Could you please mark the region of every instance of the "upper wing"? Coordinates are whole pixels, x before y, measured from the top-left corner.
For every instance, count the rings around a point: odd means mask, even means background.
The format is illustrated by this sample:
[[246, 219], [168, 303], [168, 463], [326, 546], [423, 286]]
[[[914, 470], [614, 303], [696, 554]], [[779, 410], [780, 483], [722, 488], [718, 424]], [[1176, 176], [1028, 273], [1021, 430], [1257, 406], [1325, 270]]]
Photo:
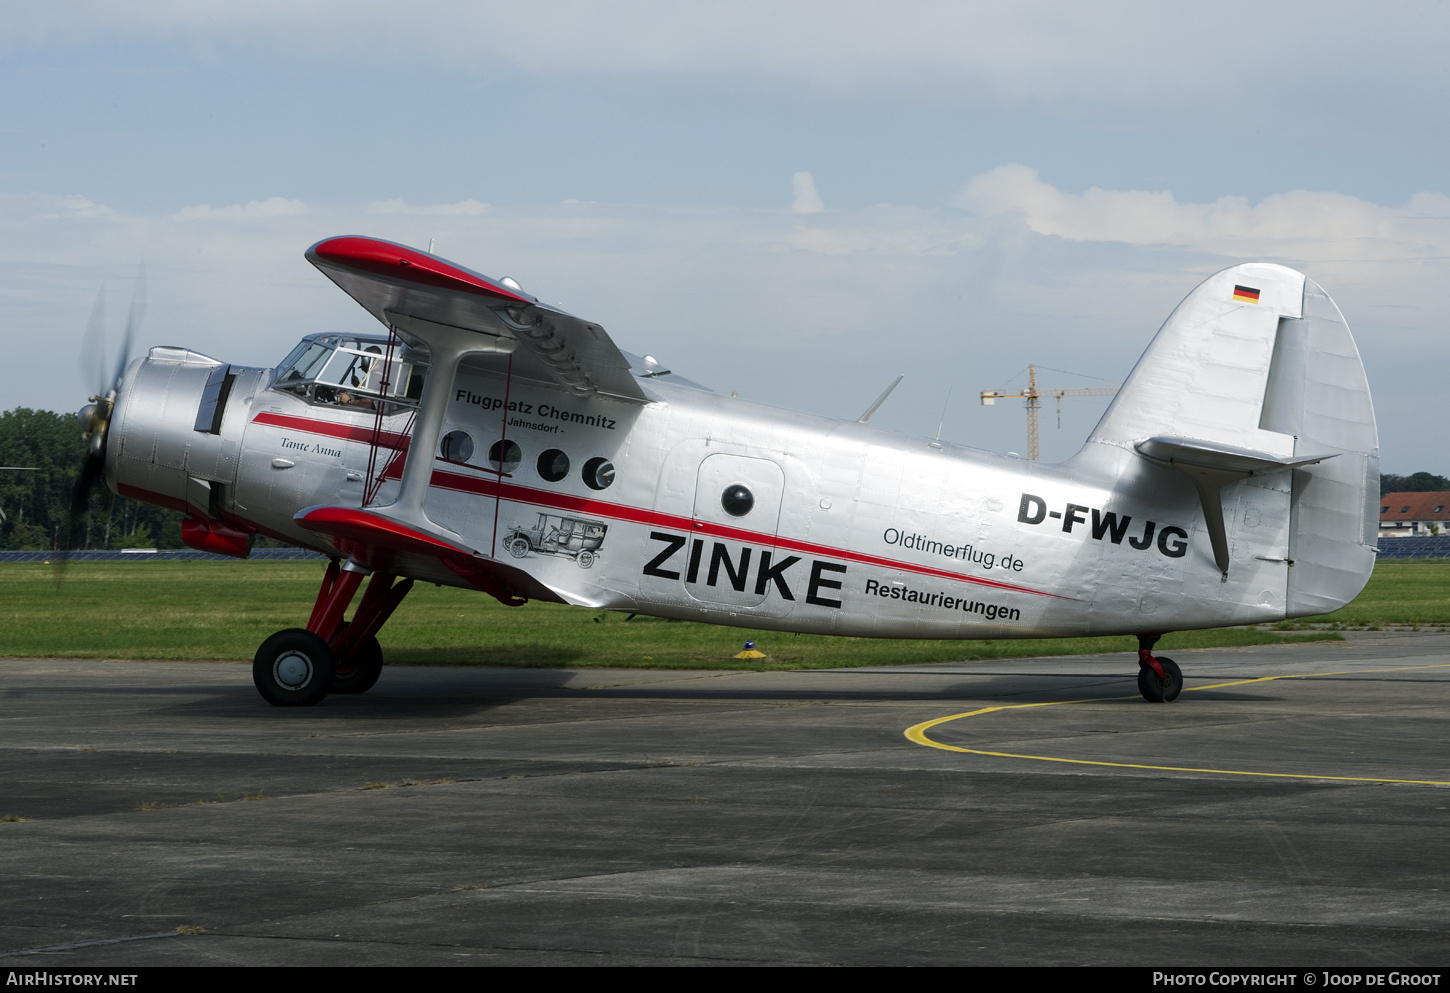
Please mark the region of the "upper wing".
[[356, 235], [323, 240], [308, 249], [307, 259], [385, 325], [427, 341], [426, 324], [440, 324], [516, 341], [515, 359], [524, 365], [519, 371], [583, 396], [600, 396], [641, 403], [649, 400], [629, 371], [629, 363], [602, 328], [544, 304], [528, 293], [437, 257], [386, 241]]

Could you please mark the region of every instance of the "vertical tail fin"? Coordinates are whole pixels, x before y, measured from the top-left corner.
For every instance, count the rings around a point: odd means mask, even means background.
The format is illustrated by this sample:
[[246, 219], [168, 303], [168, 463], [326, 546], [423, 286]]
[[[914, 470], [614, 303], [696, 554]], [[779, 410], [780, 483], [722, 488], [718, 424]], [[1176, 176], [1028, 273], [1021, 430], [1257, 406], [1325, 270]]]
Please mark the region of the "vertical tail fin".
[[[1154, 460], [1154, 454], [1172, 450], [1189, 460], [1172, 466], [1190, 475], [1216, 472], [1226, 497], [1237, 482], [1221, 484], [1224, 467], [1234, 461], [1225, 451], [1259, 456], [1265, 471], [1290, 473], [1287, 616], [1324, 613], [1348, 602], [1361, 590], [1373, 567], [1378, 495], [1378, 445], [1375, 418], [1362, 362], [1342, 314], [1322, 288], [1299, 273], [1281, 266], [1257, 263], [1236, 266], [1209, 277], [1185, 299], [1160, 329], [1088, 441]], [[1209, 532], [1217, 530], [1216, 549], [1227, 555], [1223, 521], [1208, 520]], [[1218, 512], [1199, 478], [1206, 518]]]

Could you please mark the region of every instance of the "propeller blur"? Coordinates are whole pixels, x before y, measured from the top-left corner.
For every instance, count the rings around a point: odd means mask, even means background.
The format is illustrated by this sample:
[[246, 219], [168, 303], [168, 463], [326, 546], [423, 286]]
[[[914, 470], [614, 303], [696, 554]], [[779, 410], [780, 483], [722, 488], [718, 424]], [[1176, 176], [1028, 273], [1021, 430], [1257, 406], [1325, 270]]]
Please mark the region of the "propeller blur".
[[[83, 376], [98, 384], [97, 390], [89, 398], [89, 403], [78, 411], [77, 417], [87, 449], [81, 472], [73, 489], [68, 523], [66, 549], [73, 547], [93, 489], [104, 476], [106, 441], [122, 378], [126, 370], [135, 336], [144, 315], [146, 300], [145, 264], [139, 267], [133, 290], [133, 297], [114, 372], [108, 377], [106, 373], [104, 332], [104, 285], [98, 292], [88, 324], [79, 361]], [[56, 557], [57, 566], [62, 566], [67, 556], [63, 549]]]

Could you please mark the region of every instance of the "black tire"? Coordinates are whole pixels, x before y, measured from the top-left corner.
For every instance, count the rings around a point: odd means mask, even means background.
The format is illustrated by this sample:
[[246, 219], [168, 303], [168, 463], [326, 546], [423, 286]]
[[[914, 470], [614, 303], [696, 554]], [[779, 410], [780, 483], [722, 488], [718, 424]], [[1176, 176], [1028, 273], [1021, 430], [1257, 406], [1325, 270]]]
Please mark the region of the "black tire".
[[[331, 692], [335, 694], [362, 694], [371, 689], [379, 679], [384, 663], [383, 654], [379, 643], [375, 636], [369, 636], [364, 642], [356, 647], [356, 652], [351, 666], [346, 668], [339, 661], [334, 668], [334, 678]], [[338, 630], [340, 635], [350, 622], [344, 622]]]
[[263, 642], [255, 655], [253, 667], [254, 684], [264, 699], [274, 706], [313, 706], [325, 698], [333, 687], [335, 662], [327, 643], [318, 636], [304, 629], [288, 629], [276, 633]]
[[506, 542], [506, 547], [510, 554], [517, 558], [523, 558], [530, 552], [530, 545], [526, 538], [518, 537]]
[[1140, 666], [1138, 682], [1141, 695], [1149, 702], [1172, 702], [1179, 696], [1183, 687], [1183, 677], [1180, 669], [1174, 661], [1165, 657], [1155, 657], [1164, 672], [1164, 678], [1160, 679], [1150, 666]]

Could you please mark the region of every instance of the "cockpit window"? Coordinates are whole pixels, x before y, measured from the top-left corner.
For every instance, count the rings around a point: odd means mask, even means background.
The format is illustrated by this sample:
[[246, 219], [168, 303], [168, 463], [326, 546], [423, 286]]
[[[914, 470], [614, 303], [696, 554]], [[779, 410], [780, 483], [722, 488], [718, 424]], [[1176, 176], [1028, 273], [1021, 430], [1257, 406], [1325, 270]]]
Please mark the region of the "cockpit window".
[[305, 350], [281, 377], [281, 382], [291, 382], [315, 379], [332, 350], [328, 345], [314, 341], [308, 345]]
[[415, 407], [420, 397], [426, 368], [410, 353], [405, 361], [396, 347], [391, 364], [387, 362], [388, 338], [315, 334], [302, 341], [278, 368], [276, 387], [296, 394], [314, 403], [377, 410], [380, 403], [387, 414], [404, 407]]

